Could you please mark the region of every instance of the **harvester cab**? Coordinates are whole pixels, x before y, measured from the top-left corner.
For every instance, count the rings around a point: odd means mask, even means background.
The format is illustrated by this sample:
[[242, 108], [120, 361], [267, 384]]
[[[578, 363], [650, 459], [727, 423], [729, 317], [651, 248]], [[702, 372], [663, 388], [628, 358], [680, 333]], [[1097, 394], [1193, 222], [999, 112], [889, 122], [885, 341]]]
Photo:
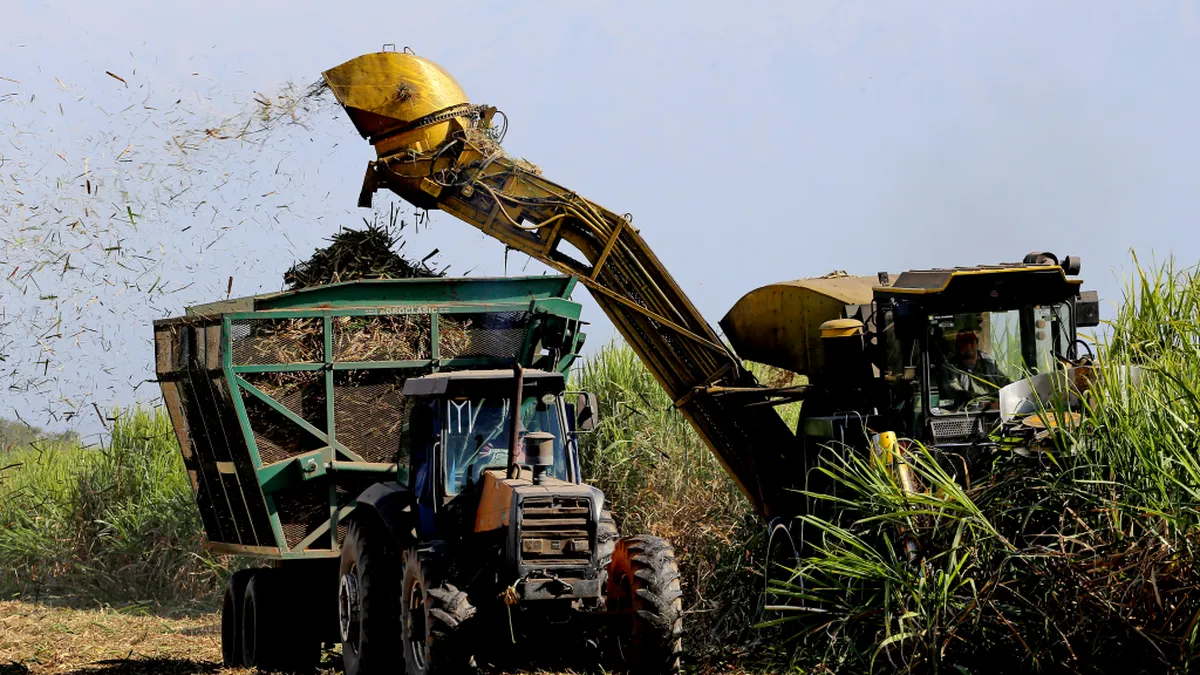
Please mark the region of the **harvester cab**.
[[[881, 412], [896, 431], [941, 449], [995, 447], [1003, 445], [991, 439], [1012, 436], [1020, 424], [1001, 409], [1002, 394], [1026, 382], [1078, 367], [1094, 356], [1088, 343], [1079, 337], [1079, 329], [1098, 325], [1098, 303], [1095, 292], [1080, 292], [1079, 259], [1068, 257], [1061, 262], [1049, 254], [1030, 254], [1023, 262], [991, 266], [906, 272], [889, 285], [874, 289], [875, 366], [881, 373], [882, 393]], [[1049, 409], [1055, 404], [1048, 397], [1040, 403]], [[1000, 434], [1002, 423], [1014, 422]]]
[[[1030, 402], [1048, 389], [1028, 384], [1066, 373], [1076, 374], [1093, 354], [1077, 330], [1099, 324], [1098, 303], [1095, 292], [1080, 292], [1079, 259], [1034, 252], [1019, 263], [911, 271], [896, 276], [858, 277], [841, 274], [765, 286], [744, 296], [720, 323], [741, 356], [808, 376], [808, 386], [792, 397], [805, 400], [797, 431], [806, 462], [813, 462], [818, 447], [831, 442], [862, 446], [873, 433], [885, 430], [945, 451], [980, 457], [976, 450], [999, 447], [998, 437], [1010, 438], [1034, 408], [1054, 406], [1049, 399]], [[1011, 393], [1018, 389], [1028, 394], [1017, 403]]]

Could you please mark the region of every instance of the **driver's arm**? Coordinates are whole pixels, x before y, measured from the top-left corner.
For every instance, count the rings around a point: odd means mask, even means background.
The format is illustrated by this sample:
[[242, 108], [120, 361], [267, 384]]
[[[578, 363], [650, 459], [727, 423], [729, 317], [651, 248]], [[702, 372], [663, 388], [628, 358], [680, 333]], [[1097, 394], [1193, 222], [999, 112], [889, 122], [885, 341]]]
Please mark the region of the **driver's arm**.
[[998, 366], [995, 361], [990, 359], [983, 359], [984, 367], [984, 374], [987, 380], [999, 389], [1012, 383], [1011, 381]]
[[939, 396], [954, 402], [960, 402], [967, 396], [967, 392], [963, 387], [957, 376], [959, 372], [948, 363], [940, 363], [936, 368], [936, 377]]

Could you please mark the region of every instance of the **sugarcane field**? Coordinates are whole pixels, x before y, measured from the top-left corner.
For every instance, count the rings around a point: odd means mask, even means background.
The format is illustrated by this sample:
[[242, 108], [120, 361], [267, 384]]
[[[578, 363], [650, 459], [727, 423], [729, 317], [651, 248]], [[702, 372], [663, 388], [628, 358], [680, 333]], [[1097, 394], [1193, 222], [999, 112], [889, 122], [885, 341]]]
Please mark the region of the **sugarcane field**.
[[46, 0], [5, 5], [0, 62], [0, 675], [390, 675], [631, 673], [635, 675], [1187, 673], [1200, 665], [1200, 239], [1200, 2], [1094, 3], [764, 2], [736, 7], [712, 3], [314, 4]]

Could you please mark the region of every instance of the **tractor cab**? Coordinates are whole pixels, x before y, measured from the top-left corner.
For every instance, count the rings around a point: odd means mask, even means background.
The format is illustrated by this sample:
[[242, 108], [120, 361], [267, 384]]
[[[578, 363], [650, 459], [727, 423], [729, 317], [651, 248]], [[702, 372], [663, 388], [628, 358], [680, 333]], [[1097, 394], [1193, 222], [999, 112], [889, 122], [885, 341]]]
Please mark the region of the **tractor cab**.
[[417, 539], [424, 542], [452, 542], [463, 565], [471, 566], [487, 559], [497, 573], [488, 579], [490, 584], [513, 585], [525, 599], [598, 600], [607, 560], [600, 544], [610, 545], [601, 525], [604, 496], [599, 489], [582, 483], [576, 436], [593, 428], [596, 406], [594, 395], [579, 393], [572, 403], [564, 402], [565, 378], [560, 372], [517, 369], [512, 371], [496, 370], [437, 373], [407, 380], [403, 391], [409, 407], [406, 430], [409, 454], [408, 486], [416, 502]]
[[[516, 400], [516, 381], [512, 371], [494, 370], [468, 371], [434, 374], [406, 381], [403, 394], [410, 400], [409, 423], [412, 474], [433, 472], [439, 498], [444, 502], [473, 489], [487, 468], [506, 469], [512, 459], [519, 465], [528, 461], [523, 449], [524, 437], [533, 432], [548, 434], [553, 448], [552, 463], [544, 469], [548, 475], [567, 481], [576, 480], [578, 475], [578, 459], [569, 442], [567, 421], [561, 399], [565, 384], [562, 373], [531, 370], [525, 371], [520, 401]], [[515, 458], [513, 452], [514, 410], [519, 410]]]
[[[574, 405], [563, 402], [565, 380], [562, 373], [522, 369], [520, 377], [510, 370], [472, 370], [438, 373], [406, 380], [403, 391], [408, 409], [403, 436], [407, 446], [408, 464], [407, 480], [416, 497], [421, 515], [421, 529], [426, 537], [435, 533], [434, 516], [461, 502], [477, 503], [488, 473], [517, 478], [524, 475], [530, 482], [552, 480], [563, 485], [580, 482], [579, 458], [574, 431], [589, 429], [595, 406], [585, 394]], [[588, 416], [581, 425], [575, 417], [576, 409]]]

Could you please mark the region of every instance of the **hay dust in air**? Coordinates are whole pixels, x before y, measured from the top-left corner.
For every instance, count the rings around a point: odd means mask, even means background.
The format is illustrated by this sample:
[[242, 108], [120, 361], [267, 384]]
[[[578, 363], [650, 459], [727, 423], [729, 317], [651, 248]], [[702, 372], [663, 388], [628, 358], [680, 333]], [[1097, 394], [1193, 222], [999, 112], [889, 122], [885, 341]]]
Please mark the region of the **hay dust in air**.
[[[288, 286], [325, 271], [337, 276], [337, 259], [329, 271], [296, 264], [315, 240], [362, 221], [347, 200], [337, 198], [346, 175], [360, 175], [362, 157], [352, 152], [354, 171], [345, 171], [328, 159], [336, 156], [342, 142], [357, 140], [326, 88], [287, 83], [269, 90], [235, 94], [202, 77], [161, 87], [133, 72], [99, 72], [86, 82], [70, 82], [48, 75], [37, 82], [0, 80], [0, 415], [40, 426], [101, 429], [109, 406], [153, 400], [151, 321], [181, 312], [185, 305], [281, 289], [280, 277], [288, 271]], [[396, 243], [397, 224], [420, 224], [408, 214], [398, 223], [395, 208], [385, 204], [364, 232]], [[430, 261], [415, 253], [415, 266], [429, 269]]]

